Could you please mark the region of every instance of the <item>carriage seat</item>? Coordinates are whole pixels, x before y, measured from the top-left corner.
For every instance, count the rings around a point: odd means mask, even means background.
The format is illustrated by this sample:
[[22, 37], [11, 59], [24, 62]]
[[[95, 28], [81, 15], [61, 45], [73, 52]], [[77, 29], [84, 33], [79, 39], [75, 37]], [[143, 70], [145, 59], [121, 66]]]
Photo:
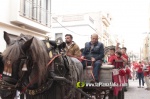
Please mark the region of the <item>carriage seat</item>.
[[[102, 69], [114, 69], [115, 66], [113, 65], [101, 64], [103, 65], [99, 68]], [[85, 70], [86, 69], [87, 70], [92, 69], [92, 66], [86, 66]]]
[[102, 82], [107, 83], [112, 82], [112, 73], [115, 66], [113, 65], [102, 64], [99, 75], [99, 81]]
[[102, 64], [101, 69], [112, 69], [116, 66], [113, 65]]
[[[101, 68], [99, 72], [99, 81], [102, 82], [108, 82], [106, 83], [111, 82], [112, 82], [112, 74], [114, 67], [114, 65], [110, 65], [102, 64]], [[87, 82], [91, 81], [92, 77], [91, 75], [90, 77], [88, 76], [92, 74], [90, 74], [92, 70], [92, 66], [86, 66], [85, 70], [84, 71], [84, 80]]]

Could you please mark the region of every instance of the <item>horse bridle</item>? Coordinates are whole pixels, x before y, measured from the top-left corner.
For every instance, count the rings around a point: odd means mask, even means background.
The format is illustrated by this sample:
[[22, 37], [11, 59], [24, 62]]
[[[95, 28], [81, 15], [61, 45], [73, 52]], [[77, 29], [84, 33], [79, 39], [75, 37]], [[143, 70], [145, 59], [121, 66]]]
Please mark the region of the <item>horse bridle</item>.
[[[20, 85], [23, 80], [23, 79], [25, 75], [25, 72], [27, 71], [23, 71], [21, 76], [15, 85], [13, 84], [11, 84], [4, 80], [7, 79], [8, 79], [8, 77], [4, 77], [4, 79], [0, 80], [0, 89], [3, 90], [17, 90], [17, 88], [22, 87]], [[24, 56], [20, 57], [19, 56], [19, 60], [21, 60], [19, 66], [19, 67], [23, 67], [23, 65], [27, 64], [27, 63], [29, 60], [29, 56], [25, 54], [21, 47], [20, 48], [21, 54]], [[20, 40], [17, 41], [23, 40], [26, 41], [28, 40], [24, 37], [21, 37]], [[13, 78], [9, 79], [12, 80], [13, 80]]]
[[[50, 88], [51, 84], [52, 86], [53, 79], [47, 79], [49, 80], [36, 89], [32, 90], [28, 89], [28, 86], [22, 86], [22, 83], [26, 74], [28, 75], [26, 76], [29, 77], [28, 74], [29, 76], [31, 72], [29, 70], [27, 74], [25, 70], [24, 72], [23, 70], [21, 77], [20, 75], [19, 79], [15, 85], [11, 84], [10, 84], [7, 82], [3, 80], [0, 81], [0, 89], [3, 90], [14, 91], [14, 90], [16, 91], [18, 89], [22, 91], [20, 92], [22, 93], [26, 92], [27, 93], [30, 95], [34, 95], [42, 92]], [[27, 63], [25, 63], [29, 61], [29, 57], [26, 52], [25, 54], [23, 50], [20, 46], [21, 54], [24, 56], [20, 57], [20, 61], [21, 60], [19, 64], [19, 69], [21, 66], [22, 68], [24, 64], [28, 64]], [[26, 41], [28, 40], [24, 37], [21, 37], [19, 41], [22, 40]], [[54, 58], [52, 60], [56, 58], [54, 56]], [[47, 64], [49, 64], [52, 62], [50, 61], [51, 62]], [[22, 90], [23, 89], [25, 88], [25, 90]], [[31, 69], [30, 69], [31, 71], [33, 70]]]

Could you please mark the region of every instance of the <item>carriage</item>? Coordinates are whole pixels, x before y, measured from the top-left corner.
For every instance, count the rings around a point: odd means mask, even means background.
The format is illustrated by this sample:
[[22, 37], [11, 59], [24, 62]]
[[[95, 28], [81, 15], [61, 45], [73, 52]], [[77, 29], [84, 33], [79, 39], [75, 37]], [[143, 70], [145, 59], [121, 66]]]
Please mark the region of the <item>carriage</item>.
[[[69, 57], [65, 55], [64, 49], [65, 45], [61, 38], [55, 41], [51, 41], [47, 39], [43, 42], [31, 36], [27, 36], [22, 34], [16, 39], [18, 40], [11, 41], [8, 36], [7, 32], [4, 32], [4, 38], [8, 46], [3, 54], [4, 65], [3, 76], [1, 81], [0, 79], [0, 94], [3, 99], [14, 99], [16, 96], [16, 90], [20, 91], [20, 99], [81, 99], [81, 94], [83, 95], [82, 98], [87, 99], [91, 99], [94, 97], [97, 99], [105, 99], [107, 96], [110, 99], [124, 99], [124, 93], [123, 86], [116, 87], [116, 85], [112, 86], [105, 86], [97, 84], [97, 86], [93, 85], [87, 86], [87, 83], [90, 83], [89, 80], [93, 79], [92, 72], [92, 66], [87, 66], [83, 72], [82, 71], [75, 61]], [[103, 64], [99, 73], [100, 75], [100, 83], [110, 83], [114, 82], [118, 85], [125, 83], [124, 76], [120, 76], [120, 72], [111, 65], [107, 65]], [[86, 85], [82, 83], [82, 81], [86, 81]], [[53, 58], [51, 55], [53, 52]], [[82, 74], [83, 73], [83, 77]]]
[[[83, 91], [89, 94], [90, 94], [91, 97], [94, 97], [94, 99], [124, 99], [124, 90], [125, 92], [128, 86], [128, 78], [130, 74], [130, 70], [127, 68], [119, 68], [119, 69], [112, 65], [108, 65], [104, 63], [103, 63], [99, 72], [99, 82], [93, 83], [89, 82], [92, 80], [90, 79], [94, 79], [93, 77], [92, 70], [93, 72], [93, 67], [91, 66], [86, 66], [85, 70], [84, 71], [84, 75], [83, 73], [84, 77], [83, 78], [86, 83], [82, 89], [83, 89]], [[105, 55], [106, 55], [109, 49], [109, 48], [116, 47], [114, 46], [110, 46], [105, 48]], [[117, 61], [115, 62], [119, 62], [121, 61]]]

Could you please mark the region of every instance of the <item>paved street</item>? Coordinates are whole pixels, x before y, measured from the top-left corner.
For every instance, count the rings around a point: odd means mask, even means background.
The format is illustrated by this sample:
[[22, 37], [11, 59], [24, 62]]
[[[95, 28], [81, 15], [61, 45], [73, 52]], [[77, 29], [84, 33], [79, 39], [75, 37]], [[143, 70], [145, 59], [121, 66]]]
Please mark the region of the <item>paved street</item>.
[[129, 85], [130, 83], [129, 88], [127, 92], [125, 92], [125, 99], [150, 99], [150, 91], [145, 90], [146, 86], [145, 84], [145, 88], [137, 88], [138, 86], [138, 80], [132, 81], [131, 79], [129, 83]]

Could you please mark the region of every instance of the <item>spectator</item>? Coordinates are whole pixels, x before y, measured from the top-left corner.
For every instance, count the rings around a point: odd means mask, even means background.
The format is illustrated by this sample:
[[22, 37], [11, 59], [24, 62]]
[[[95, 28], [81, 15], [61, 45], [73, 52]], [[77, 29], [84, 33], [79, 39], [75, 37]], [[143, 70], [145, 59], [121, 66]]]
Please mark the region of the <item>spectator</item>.
[[131, 66], [132, 76], [132, 77], [133, 82], [136, 78], [136, 70], [133, 64], [133, 62]]
[[142, 87], [144, 87], [144, 79], [143, 70], [143, 66], [141, 62], [140, 61], [137, 67], [137, 69], [139, 80], [139, 87], [137, 88], [141, 88], [141, 80], [142, 82]]
[[115, 67], [115, 58], [116, 60], [115, 49], [114, 48], [110, 48], [109, 51], [110, 57], [109, 55], [108, 62], [107, 64], [110, 65], [114, 65]]

